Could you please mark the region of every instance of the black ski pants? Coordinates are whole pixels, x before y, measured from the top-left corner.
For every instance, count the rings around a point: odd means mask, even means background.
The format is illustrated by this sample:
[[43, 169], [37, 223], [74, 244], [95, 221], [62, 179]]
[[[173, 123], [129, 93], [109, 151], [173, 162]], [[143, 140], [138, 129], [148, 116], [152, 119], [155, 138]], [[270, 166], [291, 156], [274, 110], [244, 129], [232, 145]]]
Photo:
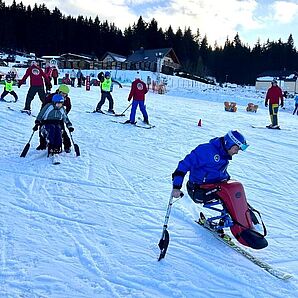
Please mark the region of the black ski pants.
[[297, 112], [297, 116], [298, 114], [298, 103], [296, 103], [295, 106], [295, 108], [293, 112], [293, 115], [295, 115], [296, 110]]
[[43, 86], [31, 86], [28, 91], [25, 104], [25, 110], [31, 110], [31, 103], [33, 99], [37, 92], [41, 102], [43, 103], [45, 102], [45, 98], [46, 96], [45, 91]]
[[5, 89], [1, 95], [1, 99], [5, 99], [3, 98], [8, 94], [10, 94], [14, 97], [15, 101], [15, 103], [18, 99], [18, 97], [16, 93], [14, 92], [16, 91], [7, 91]]
[[109, 103], [109, 110], [113, 110], [114, 103], [113, 100], [112, 96], [110, 92], [102, 91], [101, 95], [101, 99], [98, 104], [96, 108], [97, 110], [101, 109], [102, 106], [105, 102], [106, 98], [108, 99]]
[[187, 191], [192, 200], [196, 203], [207, 203], [208, 201], [215, 200], [213, 199], [219, 200], [220, 198], [216, 193], [212, 192], [209, 194], [206, 193], [211, 190], [207, 189], [202, 189], [198, 184], [188, 181], [186, 187], [187, 185]]

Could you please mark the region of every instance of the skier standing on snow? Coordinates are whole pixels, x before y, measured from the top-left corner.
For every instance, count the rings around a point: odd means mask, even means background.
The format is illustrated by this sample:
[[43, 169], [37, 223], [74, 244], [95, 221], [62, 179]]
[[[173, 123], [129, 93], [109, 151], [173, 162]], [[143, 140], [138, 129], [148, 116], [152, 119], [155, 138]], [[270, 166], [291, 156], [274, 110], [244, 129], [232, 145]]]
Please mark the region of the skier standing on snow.
[[265, 100], [265, 107], [267, 107], [269, 102], [269, 111], [271, 122], [271, 124], [265, 127], [272, 129], [279, 129], [278, 122], [278, 116], [277, 118], [279, 104], [282, 108], [284, 104], [283, 100], [283, 96], [281, 88], [277, 85], [277, 81], [274, 79], [271, 84], [273, 85], [268, 89]]
[[33, 61], [30, 67], [27, 69], [25, 74], [18, 84], [18, 89], [25, 82], [28, 77], [30, 77], [30, 87], [27, 94], [26, 99], [25, 106], [23, 110], [21, 111], [26, 112], [29, 114], [31, 113], [31, 102], [36, 94], [37, 92], [42, 103], [45, 101], [46, 94], [44, 88], [44, 83], [49, 91], [51, 86], [48, 77], [40, 67], [38, 66], [36, 61]]
[[5, 101], [4, 98], [7, 94], [11, 94], [13, 96], [15, 100], [13, 101], [17, 102], [18, 98], [18, 97], [16, 93], [13, 89], [13, 82], [10, 75], [6, 75], [6, 77], [4, 89], [3, 93], [1, 94], [0, 101]]
[[35, 125], [33, 128], [34, 131], [37, 131], [39, 126], [41, 126], [41, 134], [48, 142], [48, 156], [61, 153], [62, 151], [62, 130], [65, 123], [69, 131], [73, 133], [74, 129], [70, 121], [63, 106], [64, 101], [64, 97], [60, 94], [55, 94], [52, 98], [52, 103], [49, 103], [44, 106], [39, 113], [36, 118]]
[[297, 116], [298, 114], [298, 95], [295, 95], [295, 99], [294, 97], [295, 103], [295, 108], [293, 112], [293, 115], [295, 115], [296, 110], [297, 112]]
[[71, 87], [75, 87], [75, 80], [77, 75], [74, 69], [72, 69], [71, 73], [70, 71], [71, 86]]
[[179, 163], [177, 168], [172, 175], [173, 185], [172, 196], [176, 198], [180, 197], [182, 194], [181, 189], [185, 175], [190, 171], [189, 180], [186, 185], [188, 194], [195, 203], [204, 203], [214, 198], [214, 194], [206, 195], [208, 190], [200, 188], [201, 185], [221, 182], [229, 180], [230, 176], [227, 171], [228, 164], [234, 154], [238, 154], [239, 150], [245, 151], [248, 146], [245, 138], [238, 130], [229, 131], [224, 137], [217, 137], [210, 140], [209, 143], [201, 144], [198, 146], [182, 160]]
[[77, 87], [81, 87], [82, 86], [82, 82], [84, 77], [82, 72], [80, 68], [79, 67], [77, 74], [77, 80], [78, 82]]
[[135, 124], [135, 118], [137, 107], [139, 106], [144, 119], [142, 120], [147, 124], [149, 124], [147, 110], [146, 112], [145, 99], [145, 95], [148, 91], [148, 90], [145, 83], [140, 79], [140, 75], [138, 71], [132, 84], [130, 92], [128, 97], [128, 101], [129, 101], [133, 98], [132, 106], [130, 115], [130, 119], [124, 123], [128, 123]]
[[[47, 104], [52, 102], [53, 97], [57, 94], [61, 94], [62, 95], [64, 99], [63, 106], [65, 109], [67, 116], [71, 109], [71, 101], [69, 95], [68, 97], [69, 91], [70, 91], [68, 86], [64, 84], [61, 84], [55, 93], [49, 94], [46, 97], [44, 105], [41, 107], [43, 107]], [[64, 150], [67, 154], [71, 152], [71, 142], [69, 137], [63, 124], [62, 131], [62, 138], [63, 142]], [[36, 149], [37, 150], [45, 150], [47, 146], [46, 140], [41, 134], [41, 130], [39, 134], [40, 139], [40, 143]]]
[[58, 78], [59, 74], [58, 70], [56, 66], [53, 66], [52, 68], [51, 75], [52, 79], [53, 77], [54, 85], [56, 85], [58, 84]]
[[111, 78], [111, 74], [108, 70], [107, 72], [105, 72], [103, 81], [101, 83], [101, 99], [97, 105], [95, 112], [103, 113], [101, 109], [102, 106], [105, 102], [106, 98], [108, 99], [109, 103], [109, 107], [108, 112], [115, 114], [114, 109], [113, 111], [114, 103], [111, 93], [113, 89], [113, 83], [117, 83], [121, 89], [122, 87], [122, 85], [117, 81]]

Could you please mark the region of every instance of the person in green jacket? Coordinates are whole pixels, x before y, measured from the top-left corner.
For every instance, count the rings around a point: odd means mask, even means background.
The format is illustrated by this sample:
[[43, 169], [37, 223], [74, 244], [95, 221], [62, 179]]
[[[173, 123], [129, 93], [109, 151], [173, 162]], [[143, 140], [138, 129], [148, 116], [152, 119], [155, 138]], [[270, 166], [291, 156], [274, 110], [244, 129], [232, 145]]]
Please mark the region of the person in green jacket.
[[6, 77], [4, 89], [3, 93], [1, 94], [0, 101], [7, 101], [3, 98], [8, 94], [11, 94], [14, 98], [14, 102], [17, 102], [18, 98], [18, 97], [15, 91], [13, 91], [13, 82], [10, 75], [6, 75]]
[[113, 111], [114, 102], [111, 93], [113, 89], [113, 83], [117, 83], [121, 89], [122, 87], [122, 85], [117, 81], [112, 79], [111, 77], [111, 73], [108, 71], [106, 71], [104, 77], [101, 82], [101, 99], [97, 105], [95, 112], [103, 113], [101, 109], [102, 106], [105, 102], [106, 98], [108, 99], [109, 103], [109, 107], [108, 112], [114, 114], [115, 114], [114, 109]]

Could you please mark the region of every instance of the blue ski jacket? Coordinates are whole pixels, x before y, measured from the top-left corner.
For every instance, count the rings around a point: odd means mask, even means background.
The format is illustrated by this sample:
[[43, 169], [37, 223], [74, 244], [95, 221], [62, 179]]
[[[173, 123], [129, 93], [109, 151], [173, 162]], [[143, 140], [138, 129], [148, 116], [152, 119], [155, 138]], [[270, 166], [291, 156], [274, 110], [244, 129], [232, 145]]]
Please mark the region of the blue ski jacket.
[[179, 162], [178, 167], [172, 175], [173, 179], [173, 188], [180, 189], [182, 186], [184, 178], [187, 172], [190, 172], [189, 177], [189, 181], [199, 185], [203, 184], [214, 183], [230, 179], [230, 175], [228, 174], [227, 169], [229, 162], [232, 158], [228, 153], [224, 146], [224, 141], [223, 136], [219, 138], [210, 139], [209, 143], [202, 144], [198, 146], [189, 154], [185, 158]]

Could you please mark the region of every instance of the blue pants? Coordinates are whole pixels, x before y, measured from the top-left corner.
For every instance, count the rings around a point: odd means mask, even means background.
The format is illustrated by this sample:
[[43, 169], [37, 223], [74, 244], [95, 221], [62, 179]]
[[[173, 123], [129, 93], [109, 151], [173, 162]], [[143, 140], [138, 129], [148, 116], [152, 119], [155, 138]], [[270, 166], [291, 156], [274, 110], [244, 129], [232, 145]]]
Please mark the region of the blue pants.
[[144, 121], [148, 121], [148, 115], [146, 109], [146, 107], [144, 103], [144, 100], [133, 100], [132, 105], [130, 116], [130, 121], [131, 123], [135, 122], [135, 118], [136, 112], [138, 105], [140, 108], [140, 110], [144, 118]]
[[42, 126], [41, 130], [41, 134], [48, 142], [49, 149], [60, 149], [62, 146], [62, 129], [60, 125], [61, 124], [46, 124]]

